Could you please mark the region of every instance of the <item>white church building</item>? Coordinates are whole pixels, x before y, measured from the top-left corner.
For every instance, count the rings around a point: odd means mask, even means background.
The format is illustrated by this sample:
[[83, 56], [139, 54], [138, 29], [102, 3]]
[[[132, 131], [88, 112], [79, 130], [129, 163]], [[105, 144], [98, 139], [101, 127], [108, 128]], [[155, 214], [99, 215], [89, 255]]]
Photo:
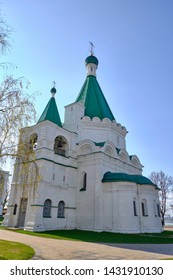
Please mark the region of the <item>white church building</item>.
[[65, 106], [65, 114], [64, 121], [62, 125], [55, 99], [56, 90], [54, 86], [51, 90], [52, 95], [36, 125], [23, 129], [28, 142], [32, 142], [35, 153], [36, 162], [39, 168], [40, 178], [34, 196], [30, 190], [29, 180], [27, 187], [22, 185], [22, 176], [17, 176], [21, 164], [16, 164], [11, 189], [8, 207], [3, 224], [5, 226], [23, 228], [30, 231], [39, 231], [63, 229], [73, 229], [129, 233], [152, 232], [161, 232], [162, 228], [160, 216], [158, 189], [150, 180], [142, 175], [142, 165], [137, 155], [129, 155], [126, 149], [126, 128], [116, 121], [97, 80], [96, 73], [99, 61], [92, 52], [85, 60], [87, 75], [83, 85], [74, 103]]

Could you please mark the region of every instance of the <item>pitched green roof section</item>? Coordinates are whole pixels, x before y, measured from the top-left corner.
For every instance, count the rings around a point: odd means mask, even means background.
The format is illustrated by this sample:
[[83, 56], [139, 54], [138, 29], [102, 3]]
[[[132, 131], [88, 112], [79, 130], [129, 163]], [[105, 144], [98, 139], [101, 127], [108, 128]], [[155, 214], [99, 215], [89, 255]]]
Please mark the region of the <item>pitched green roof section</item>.
[[62, 127], [62, 125], [59, 114], [57, 107], [56, 102], [54, 97], [51, 97], [41, 116], [38, 121], [38, 123], [48, 120], [52, 122], [61, 127]]
[[103, 177], [102, 181], [103, 183], [108, 182], [133, 182], [140, 185], [152, 185], [156, 187], [157, 187], [151, 180], [146, 177], [145, 177], [142, 175], [132, 175], [124, 173], [116, 173], [106, 172]]
[[98, 82], [95, 76], [89, 75], [86, 79], [76, 100], [76, 102], [82, 102], [85, 107], [85, 111], [83, 115], [88, 116], [92, 119], [93, 117], [97, 117], [101, 119], [106, 118], [110, 119], [111, 121], [115, 119], [107, 102], [102, 91]]

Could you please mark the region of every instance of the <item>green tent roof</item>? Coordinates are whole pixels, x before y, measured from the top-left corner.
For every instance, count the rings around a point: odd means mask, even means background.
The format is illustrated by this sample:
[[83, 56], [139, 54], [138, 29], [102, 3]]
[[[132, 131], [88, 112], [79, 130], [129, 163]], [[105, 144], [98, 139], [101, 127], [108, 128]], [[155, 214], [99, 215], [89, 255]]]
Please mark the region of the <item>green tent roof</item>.
[[102, 91], [98, 82], [95, 76], [89, 75], [86, 79], [76, 100], [76, 102], [82, 102], [85, 107], [85, 111], [83, 115], [88, 116], [92, 119], [93, 117], [97, 117], [101, 119], [105, 118], [109, 118], [111, 120], [115, 120], [115, 119], [107, 102]]
[[153, 186], [157, 187], [151, 180], [146, 177], [145, 177], [142, 175], [132, 175], [124, 173], [116, 173], [106, 172], [103, 177], [102, 181], [103, 183], [108, 182], [133, 182], [137, 184], [144, 185], [153, 185]]
[[56, 102], [54, 97], [51, 97], [41, 116], [38, 121], [38, 123], [41, 122], [48, 120], [56, 124], [61, 127], [62, 127], [62, 125], [59, 114], [57, 107]]

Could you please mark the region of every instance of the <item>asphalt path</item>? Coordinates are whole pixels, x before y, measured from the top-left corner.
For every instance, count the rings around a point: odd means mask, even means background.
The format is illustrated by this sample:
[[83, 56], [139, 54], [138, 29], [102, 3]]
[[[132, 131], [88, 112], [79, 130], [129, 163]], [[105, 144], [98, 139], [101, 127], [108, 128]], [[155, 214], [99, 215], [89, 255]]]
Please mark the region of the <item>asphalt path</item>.
[[26, 244], [32, 247], [35, 251], [35, 256], [32, 258], [35, 260], [151, 260], [166, 259], [173, 258], [173, 244], [115, 244], [105, 243], [107, 244], [99, 243], [61, 240], [27, 235], [15, 232], [16, 231], [0, 230], [0, 239], [18, 242]]

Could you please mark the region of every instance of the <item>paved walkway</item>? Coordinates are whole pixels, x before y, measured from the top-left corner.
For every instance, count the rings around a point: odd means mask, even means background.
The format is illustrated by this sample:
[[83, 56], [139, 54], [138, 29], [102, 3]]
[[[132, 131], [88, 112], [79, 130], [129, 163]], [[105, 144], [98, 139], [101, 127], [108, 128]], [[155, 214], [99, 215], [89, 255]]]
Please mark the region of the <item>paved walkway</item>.
[[6, 230], [0, 230], [0, 239], [13, 241], [23, 243], [29, 245], [33, 247], [36, 253], [33, 259], [38, 260], [102, 260], [154, 260], [166, 258], [173, 258], [173, 244], [107, 244], [93, 243], [52, 239], [27, 235], [22, 234]]

